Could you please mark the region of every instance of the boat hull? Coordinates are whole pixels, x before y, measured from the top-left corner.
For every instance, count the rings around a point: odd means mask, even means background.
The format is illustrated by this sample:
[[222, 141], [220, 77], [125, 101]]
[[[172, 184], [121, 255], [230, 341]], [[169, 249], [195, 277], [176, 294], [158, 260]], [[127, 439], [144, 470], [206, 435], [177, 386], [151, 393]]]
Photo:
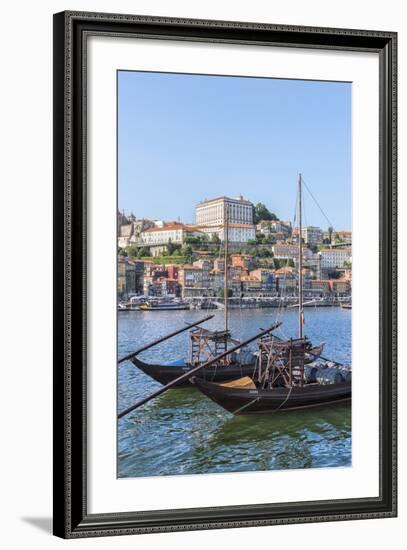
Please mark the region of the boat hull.
[[146, 307], [140, 307], [141, 312], [142, 311], [179, 311], [188, 310], [190, 309], [189, 305], [185, 305], [181, 306], [173, 306], [175, 307], [167, 306]]
[[[194, 367], [181, 360], [166, 364], [157, 364], [147, 363], [134, 356], [131, 360], [134, 365], [146, 374], [161, 384], [165, 385], [183, 375]], [[253, 377], [256, 371], [256, 366], [254, 362], [249, 364], [244, 365], [235, 361], [226, 366], [213, 366], [205, 367], [195, 375], [200, 378], [212, 382], [222, 382], [234, 380], [240, 377], [248, 376]], [[323, 345], [312, 350], [313, 354], [308, 356], [305, 361], [306, 364], [315, 360], [321, 352]], [[179, 387], [190, 387], [193, 385], [189, 379], [176, 386]]]
[[236, 415], [253, 414], [260, 414], [314, 407], [348, 401], [351, 399], [351, 383], [344, 383], [323, 385], [317, 384], [308, 384], [302, 387], [284, 388], [277, 387], [269, 390], [226, 387], [218, 384], [197, 378], [193, 381], [201, 392], [226, 410]]
[[[161, 384], [165, 385], [188, 372], [193, 367], [185, 363], [182, 364], [181, 361], [170, 364], [152, 364], [143, 362], [136, 356], [131, 359], [132, 363], [146, 374]], [[245, 376], [253, 376], [255, 372], [256, 368], [255, 364], [243, 365], [239, 363], [232, 363], [226, 366], [213, 366], [205, 367], [195, 375], [202, 379], [212, 382], [221, 382], [228, 381]], [[179, 387], [192, 387], [193, 385], [189, 379], [176, 386]]]

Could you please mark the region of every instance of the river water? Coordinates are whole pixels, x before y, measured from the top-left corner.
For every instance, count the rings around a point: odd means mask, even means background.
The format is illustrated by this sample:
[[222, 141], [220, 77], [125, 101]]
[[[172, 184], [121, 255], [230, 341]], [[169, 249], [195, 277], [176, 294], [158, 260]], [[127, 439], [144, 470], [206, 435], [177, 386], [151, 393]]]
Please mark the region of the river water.
[[[197, 389], [171, 389], [118, 421], [118, 477], [130, 477], [266, 470], [351, 466], [351, 406], [347, 403], [300, 411], [277, 412], [272, 415], [233, 416], [204, 396]], [[157, 338], [205, 316], [203, 311], [166, 311], [160, 312], [118, 312], [118, 353], [120, 357]], [[305, 308], [304, 334], [315, 343], [325, 342], [324, 355], [340, 362], [351, 364], [351, 311], [334, 307], [316, 308]], [[234, 336], [240, 339], [248, 338], [262, 328], [269, 326], [278, 318], [284, 324], [275, 332], [279, 337], [297, 336], [297, 311], [289, 309], [278, 314], [276, 309], [230, 310], [230, 328]], [[160, 385], [132, 365], [129, 361], [118, 366], [118, 409], [120, 410], [153, 392]], [[164, 361], [188, 356], [188, 331], [144, 353], [141, 357], [148, 361]], [[214, 310], [215, 318], [204, 325], [208, 328], [222, 328], [223, 311]]]

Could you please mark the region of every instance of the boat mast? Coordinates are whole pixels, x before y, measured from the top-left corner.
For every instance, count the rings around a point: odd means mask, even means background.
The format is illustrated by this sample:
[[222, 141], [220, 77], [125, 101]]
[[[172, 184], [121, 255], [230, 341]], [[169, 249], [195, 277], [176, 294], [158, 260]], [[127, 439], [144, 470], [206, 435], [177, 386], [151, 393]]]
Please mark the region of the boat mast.
[[225, 199], [224, 206], [224, 329], [226, 333], [228, 330], [228, 264], [227, 266], [228, 258], [228, 242], [229, 236], [228, 207]]
[[299, 283], [299, 287], [298, 291], [299, 295], [299, 338], [303, 338], [303, 285], [302, 262], [302, 178], [300, 172], [298, 180], [298, 187], [299, 209], [299, 243], [298, 249], [299, 251], [298, 262], [299, 278], [298, 276]]

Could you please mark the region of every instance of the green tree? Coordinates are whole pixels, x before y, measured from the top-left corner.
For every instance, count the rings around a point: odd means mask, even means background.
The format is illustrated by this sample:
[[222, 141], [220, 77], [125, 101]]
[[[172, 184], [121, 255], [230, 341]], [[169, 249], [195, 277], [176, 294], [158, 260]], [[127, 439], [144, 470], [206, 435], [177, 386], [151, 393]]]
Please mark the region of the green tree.
[[181, 255], [187, 256], [191, 256], [193, 251], [192, 247], [190, 245], [186, 244], [184, 244], [180, 250]]
[[139, 247], [137, 253], [137, 258], [148, 257], [152, 256], [151, 255], [151, 252], [149, 247]]
[[201, 238], [196, 236], [191, 236], [189, 235], [185, 237], [185, 243], [192, 244], [198, 244], [198, 246], [201, 242]]
[[123, 257], [127, 257], [127, 254], [126, 250], [120, 247], [118, 247], [118, 255]]
[[328, 272], [328, 278], [331, 279], [337, 279], [341, 278], [342, 273], [339, 271], [337, 270], [333, 270]]
[[184, 256], [187, 263], [191, 263], [192, 262], [193, 254], [193, 250], [191, 246], [185, 243], [180, 250], [180, 255]]
[[271, 257], [273, 256], [273, 254], [271, 250], [269, 248], [265, 247], [260, 247], [257, 252], [257, 255], [262, 258]]
[[256, 233], [256, 243], [259, 244], [263, 244], [265, 242], [266, 238], [266, 236], [265, 235], [260, 233]]
[[274, 213], [270, 212], [264, 203], [257, 203], [255, 207], [254, 208], [254, 223], [256, 224], [260, 222], [262, 220], [267, 220], [269, 221], [278, 220], [277, 216]]
[[131, 245], [127, 247], [126, 250], [128, 257], [137, 257], [139, 249], [140, 248], [134, 245]]
[[[229, 288], [227, 290], [227, 294], [228, 298], [232, 297], [233, 295], [233, 290]], [[222, 287], [219, 291], [219, 297], [224, 298], [224, 290]]]
[[167, 254], [170, 256], [174, 254], [175, 253], [179, 253], [181, 246], [180, 244], [175, 244], [171, 242], [171, 239], [169, 239], [167, 246]]
[[217, 233], [213, 233], [211, 237], [211, 243], [216, 244], [220, 244], [221, 242], [221, 241], [218, 234]]
[[203, 233], [202, 234], [198, 236], [188, 235], [186, 236], [185, 241], [186, 243], [195, 244], [201, 245], [208, 242], [209, 240], [208, 235], [207, 235]]

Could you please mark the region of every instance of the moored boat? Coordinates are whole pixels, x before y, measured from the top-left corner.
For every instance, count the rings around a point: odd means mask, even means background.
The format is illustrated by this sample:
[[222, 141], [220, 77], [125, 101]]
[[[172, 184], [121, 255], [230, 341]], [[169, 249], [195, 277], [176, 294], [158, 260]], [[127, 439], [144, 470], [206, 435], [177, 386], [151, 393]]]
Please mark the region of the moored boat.
[[176, 302], [172, 302], [152, 303], [148, 302], [139, 306], [140, 311], [170, 311], [189, 310], [190, 308], [189, 303]]
[[[131, 359], [134, 365], [146, 374], [161, 384], [165, 385], [181, 376], [194, 368], [193, 365], [182, 359], [157, 364], [147, 363], [141, 360], [137, 356]], [[197, 376], [205, 380], [218, 382], [230, 380], [242, 376], [253, 375], [256, 367], [255, 362], [245, 365], [236, 361], [228, 364], [227, 363], [211, 365], [202, 369]], [[191, 381], [188, 379], [177, 385], [177, 387], [191, 387]]]
[[[176, 379], [197, 366], [206, 362], [209, 358], [218, 356], [226, 351], [229, 345], [235, 345], [239, 342], [231, 338], [229, 333], [222, 331], [211, 331], [200, 327], [190, 331], [190, 351], [188, 359], [182, 358], [166, 362], [154, 363], [148, 363], [140, 359], [138, 353], [134, 355], [130, 359], [134, 365], [146, 374], [158, 382], [164, 385]], [[206, 380], [216, 382], [231, 380], [245, 376], [255, 376], [259, 365], [259, 351], [242, 348], [227, 357], [207, 367], [203, 367], [197, 376]], [[321, 355], [323, 344], [314, 348], [306, 338], [304, 358], [305, 364], [310, 363]], [[184, 380], [178, 387], [190, 387], [192, 383], [190, 380]], [[276, 339], [275, 346], [278, 348], [282, 341]], [[298, 341], [293, 340], [294, 344]]]
[[236, 415], [268, 413], [327, 405], [351, 400], [351, 381], [328, 384], [311, 383], [300, 386], [283, 386], [271, 388], [263, 388], [250, 377], [243, 377], [236, 380], [223, 383], [214, 383], [197, 377], [194, 381], [201, 392], [226, 410]]
[[[143, 372], [158, 382], [164, 385], [174, 380], [191, 370], [195, 367], [183, 359], [177, 359], [172, 361], [156, 363], [147, 363], [136, 356], [131, 359], [133, 364]], [[206, 380], [214, 382], [233, 380], [240, 376], [255, 376], [257, 366], [254, 357], [253, 362], [244, 365], [237, 360], [226, 365], [215, 365], [208, 367], [204, 367], [197, 376]], [[183, 383], [178, 385], [178, 387], [191, 387], [192, 382], [186, 379]], [[312, 361], [311, 356], [307, 362]]]

